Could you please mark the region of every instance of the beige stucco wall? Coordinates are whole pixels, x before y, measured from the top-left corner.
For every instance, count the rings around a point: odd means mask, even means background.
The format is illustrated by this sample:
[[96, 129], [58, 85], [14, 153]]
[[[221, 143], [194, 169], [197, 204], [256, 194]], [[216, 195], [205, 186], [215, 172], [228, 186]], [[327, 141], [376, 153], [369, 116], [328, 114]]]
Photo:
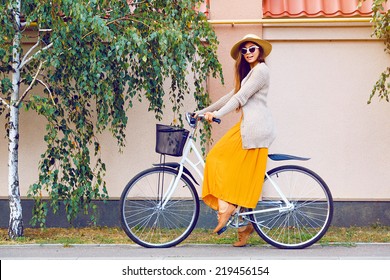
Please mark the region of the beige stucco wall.
[[[389, 55], [383, 52], [383, 43], [369, 39], [371, 27], [354, 27], [343, 29], [336, 27], [322, 27], [315, 30], [318, 39], [308, 38], [297, 28], [280, 27], [265, 29], [264, 36], [274, 44], [274, 55], [268, 60], [272, 71], [272, 87], [270, 91], [270, 105], [273, 110], [278, 128], [278, 137], [271, 150], [276, 152], [285, 151], [308, 156], [314, 159], [306, 164], [320, 173], [328, 183], [336, 199], [369, 200], [390, 200], [390, 175], [387, 171], [390, 166], [389, 155], [390, 129], [386, 122], [389, 111], [389, 104], [375, 100], [370, 106], [366, 104], [374, 83], [381, 72], [390, 64]], [[364, 31], [359, 39], [350, 38], [356, 29]], [[298, 34], [297, 39], [280, 41], [292, 33]], [[330, 33], [322, 38], [323, 33]]]
[[[278, 136], [269, 151], [275, 153], [290, 153], [313, 158], [303, 164], [319, 173], [329, 185], [336, 200], [390, 200], [390, 175], [388, 171], [390, 167], [390, 127], [387, 123], [390, 107], [390, 103], [375, 101], [370, 105], [366, 104], [373, 85], [381, 72], [390, 62], [389, 55], [383, 52], [383, 43], [370, 37], [371, 27], [363, 24], [289, 25], [255, 25], [215, 25], [220, 44], [218, 54], [224, 70], [225, 85], [221, 85], [219, 80], [210, 80], [208, 85], [213, 101], [233, 87], [233, 61], [229, 55], [231, 45], [247, 33], [255, 33], [262, 36], [273, 44], [273, 51], [267, 61], [271, 69], [271, 86], [269, 94], [269, 105], [273, 113], [277, 128]], [[118, 152], [114, 140], [106, 134], [99, 138], [104, 146], [102, 157], [107, 165], [107, 183], [111, 198], [118, 198], [126, 182], [139, 171], [158, 161], [158, 156], [154, 152], [154, 129], [156, 121], [151, 113], [147, 113], [146, 104], [135, 103], [135, 107], [129, 112], [128, 138], [127, 145], [122, 154]], [[37, 180], [37, 163], [44, 148], [43, 138], [44, 128], [44, 121], [32, 113], [22, 112], [21, 119], [20, 164], [20, 178], [22, 195], [25, 196], [29, 185]], [[230, 1], [214, 0], [210, 2], [210, 19], [252, 19], [261, 17], [261, 1], [249, 0], [244, 2], [237, 0]], [[0, 118], [0, 197], [7, 197], [7, 144], [3, 133], [4, 119]], [[238, 115], [234, 113], [223, 119], [223, 123], [215, 127], [214, 136], [216, 140], [238, 119]], [[172, 122], [173, 116], [168, 114], [162, 122], [167, 123]], [[191, 100], [187, 106], [189, 111], [195, 107]]]
[[[223, 25], [216, 25], [215, 29], [220, 40], [219, 56], [224, 67], [226, 87], [221, 87], [217, 80], [210, 83], [212, 96], [214, 100], [232, 87], [233, 61], [229, 56], [230, 47], [240, 38], [247, 33], [256, 33], [272, 43], [273, 50], [267, 61], [271, 69], [271, 86], [269, 94], [269, 104], [275, 119], [277, 130], [277, 138], [270, 148], [270, 153], [288, 153], [311, 157], [311, 160], [302, 164], [318, 172], [329, 185], [336, 200], [390, 200], [390, 175], [388, 171], [390, 166], [390, 128], [387, 123], [390, 108], [390, 104], [376, 100], [370, 105], [366, 105], [373, 86], [380, 74], [390, 63], [390, 56], [383, 51], [384, 47], [383, 42], [371, 38], [372, 28], [369, 24], [343, 23], [326, 24], [309, 24]], [[256, 19], [256, 10], [247, 7], [261, 6], [261, 1], [247, 1], [243, 6], [241, 1], [230, 1], [239, 5], [223, 5], [223, 0], [212, 0], [211, 5], [211, 20], [238, 19]], [[238, 117], [234, 116], [215, 130], [215, 138], [219, 138]], [[270, 162], [268, 166], [273, 167], [275, 163]], [[244, 14], [236, 13], [240, 9]]]

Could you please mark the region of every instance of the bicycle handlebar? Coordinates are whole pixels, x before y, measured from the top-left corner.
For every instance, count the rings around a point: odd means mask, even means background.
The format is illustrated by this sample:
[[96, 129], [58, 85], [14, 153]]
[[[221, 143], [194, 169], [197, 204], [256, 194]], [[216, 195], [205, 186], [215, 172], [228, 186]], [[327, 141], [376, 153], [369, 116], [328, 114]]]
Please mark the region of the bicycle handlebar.
[[[186, 119], [188, 123], [191, 127], [196, 127], [197, 121], [200, 120], [204, 119], [204, 114], [199, 114], [195, 119], [194, 117], [195, 113], [191, 113], [187, 112], [186, 115]], [[221, 123], [221, 119], [217, 118], [214, 117], [212, 120], [217, 123], [219, 124]]]
[[221, 123], [221, 119], [213, 117], [212, 121], [217, 123], [220, 124]]

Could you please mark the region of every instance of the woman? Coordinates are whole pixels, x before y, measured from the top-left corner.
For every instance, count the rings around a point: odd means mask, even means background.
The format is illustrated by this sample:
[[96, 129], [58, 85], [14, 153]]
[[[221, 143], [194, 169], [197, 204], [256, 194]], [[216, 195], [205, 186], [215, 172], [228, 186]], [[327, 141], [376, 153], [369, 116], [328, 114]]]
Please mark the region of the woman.
[[[267, 96], [269, 85], [269, 69], [265, 63], [265, 57], [270, 54], [272, 47], [270, 43], [253, 34], [248, 34], [233, 46], [230, 55], [236, 60], [235, 69], [235, 88], [229, 93], [207, 108], [196, 112], [196, 114], [205, 114], [205, 119], [210, 122], [214, 118], [220, 118], [232, 111], [239, 111], [242, 119], [226, 133], [215, 145], [208, 154], [206, 161], [202, 194], [204, 202], [213, 209], [218, 210], [218, 224], [214, 230], [214, 234], [225, 226], [230, 217], [236, 210], [238, 206], [249, 208], [255, 208], [261, 193], [268, 155], [268, 148], [275, 138], [272, 117], [267, 105]], [[247, 226], [240, 228], [238, 234], [240, 240], [232, 245], [238, 247], [245, 246], [250, 235], [253, 231], [253, 227], [251, 223]]]

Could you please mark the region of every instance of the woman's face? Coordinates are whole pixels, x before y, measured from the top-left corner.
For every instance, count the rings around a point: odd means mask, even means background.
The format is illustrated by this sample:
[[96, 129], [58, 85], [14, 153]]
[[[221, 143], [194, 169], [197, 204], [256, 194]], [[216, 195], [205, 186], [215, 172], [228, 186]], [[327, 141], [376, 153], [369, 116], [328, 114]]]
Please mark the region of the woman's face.
[[251, 68], [253, 68], [258, 62], [258, 58], [260, 54], [260, 52], [259, 47], [255, 44], [251, 42], [247, 42], [242, 49], [241, 52], [247, 62], [250, 64]]

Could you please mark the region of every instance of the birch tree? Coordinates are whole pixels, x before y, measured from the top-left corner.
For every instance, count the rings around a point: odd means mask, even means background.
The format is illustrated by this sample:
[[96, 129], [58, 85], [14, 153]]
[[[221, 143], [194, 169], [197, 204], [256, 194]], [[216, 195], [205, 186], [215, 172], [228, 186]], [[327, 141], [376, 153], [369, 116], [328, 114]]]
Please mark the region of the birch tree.
[[[222, 78], [221, 66], [216, 57], [217, 39], [204, 14], [196, 11], [200, 1], [194, 0], [144, 0], [140, 1], [72, 0], [2, 0], [0, 7], [0, 115], [7, 120], [6, 135], [9, 144], [8, 179], [10, 212], [9, 231], [10, 238], [15, 238], [23, 235], [23, 222], [18, 171], [19, 115], [23, 109], [33, 111], [46, 120], [46, 131], [43, 137], [47, 147], [39, 160], [38, 181], [29, 188], [29, 195], [35, 202], [31, 224], [45, 226], [47, 211], [57, 212], [60, 206], [64, 207], [69, 222], [82, 211], [90, 214], [93, 220], [94, 201], [108, 199], [108, 193], [104, 179], [105, 165], [100, 156], [100, 145], [97, 135], [105, 130], [109, 130], [121, 149], [125, 144], [125, 128], [129, 120], [126, 114], [135, 101], [146, 101], [158, 120], [162, 116], [166, 105], [163, 96], [169, 95], [170, 106], [178, 118], [185, 98], [190, 95], [194, 96], [200, 109], [210, 101], [202, 85], [209, 75]], [[22, 44], [28, 31], [36, 41], [31, 48], [24, 50]], [[190, 74], [194, 76], [195, 87], [189, 86], [187, 78]], [[164, 89], [163, 83], [171, 80], [169, 89]]]

